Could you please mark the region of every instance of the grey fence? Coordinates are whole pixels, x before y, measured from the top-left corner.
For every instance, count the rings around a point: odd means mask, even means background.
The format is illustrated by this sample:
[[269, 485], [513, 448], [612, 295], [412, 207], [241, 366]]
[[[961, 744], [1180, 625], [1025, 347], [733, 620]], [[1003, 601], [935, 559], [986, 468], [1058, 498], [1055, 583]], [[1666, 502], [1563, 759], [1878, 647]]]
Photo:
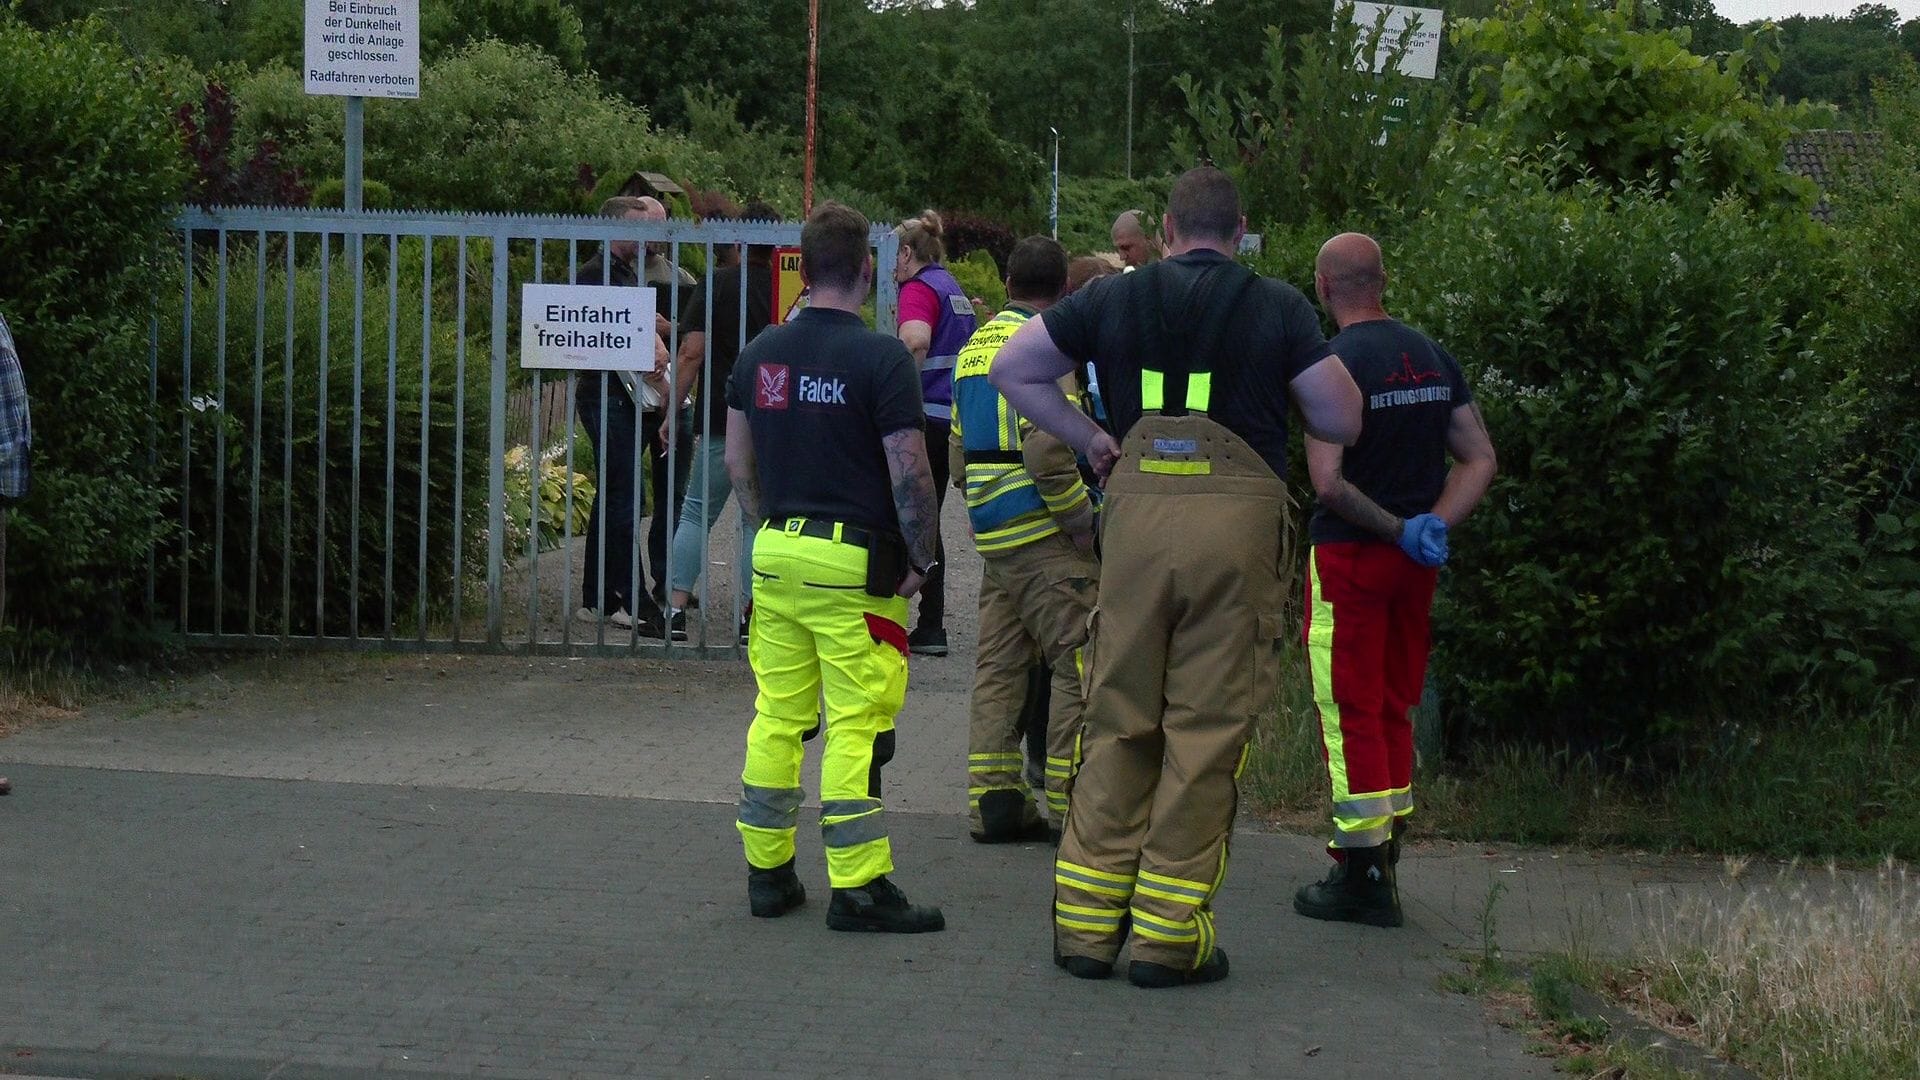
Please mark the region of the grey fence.
[[[593, 284], [580, 269], [616, 241], [638, 241], [699, 282], [669, 285], [663, 312], [674, 324], [668, 380], [680, 378], [680, 315], [699, 290], [705, 340], [696, 392], [713, 392], [713, 271], [724, 258], [750, 259], [750, 246], [798, 245], [797, 223], [642, 221], [571, 217], [221, 209], [185, 211], [179, 218], [179, 265], [152, 328], [150, 470], [158, 488], [177, 494], [174, 534], [153, 553], [145, 599], [154, 624], [195, 646], [480, 651], [575, 655], [742, 656], [735, 633], [746, 600], [733, 584], [742, 519], [736, 499], [701, 537], [699, 585], [685, 643], [641, 637], [613, 623], [603, 609], [582, 620], [581, 572], [591, 545], [602, 566], [624, 559], [637, 592], [647, 589], [641, 553], [656, 515], [672, 538], [682, 506], [651, 483], [633, 509], [631, 550], [606, 550], [607, 527], [583, 528], [599, 472], [591, 445], [607, 432], [583, 432], [575, 406], [579, 381], [604, 376], [520, 369], [517, 308], [523, 282]], [[644, 471], [657, 453], [671, 478], [710, 436], [704, 407], [688, 410], [697, 444], [678, 437], [605, 465]], [[893, 242], [876, 226], [876, 325], [894, 325]], [[652, 577], [667, 581], [675, 570], [670, 542], [661, 567], [646, 559]], [[709, 485], [695, 492], [714, 516]]]

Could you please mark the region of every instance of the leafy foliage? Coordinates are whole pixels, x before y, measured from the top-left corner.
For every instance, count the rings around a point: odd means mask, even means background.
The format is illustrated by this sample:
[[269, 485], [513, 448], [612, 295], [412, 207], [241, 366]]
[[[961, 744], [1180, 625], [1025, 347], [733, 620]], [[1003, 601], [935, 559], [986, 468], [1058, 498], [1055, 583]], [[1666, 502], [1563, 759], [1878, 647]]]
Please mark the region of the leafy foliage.
[[[1295, 56], [1276, 31], [1268, 39], [1262, 80], [1229, 92], [1222, 86], [1206, 86], [1186, 75], [1175, 79], [1186, 99], [1193, 130], [1176, 140], [1174, 155], [1189, 162], [1205, 157], [1228, 171], [1239, 182], [1250, 223], [1263, 227], [1273, 223], [1296, 224], [1316, 216], [1337, 221], [1378, 219], [1423, 203], [1426, 170], [1450, 103], [1443, 86], [1405, 77], [1395, 66], [1411, 36], [1385, 42], [1378, 26], [1364, 33], [1347, 19], [1302, 41]], [[1377, 46], [1386, 45], [1389, 62], [1380, 74], [1356, 68], [1352, 58]], [[1405, 113], [1404, 123], [1391, 119], [1397, 104]]]
[[164, 495], [147, 471], [149, 316], [157, 270], [175, 244], [168, 226], [186, 177], [167, 100], [99, 22], [42, 33], [0, 17], [0, 114], [7, 117], [8, 134], [0, 143], [0, 202], [6, 221], [0, 232], [0, 296], [20, 349], [35, 421], [35, 491], [10, 519], [9, 574], [34, 586], [11, 593], [8, 609], [16, 628], [43, 630], [61, 643], [110, 649], [126, 643], [135, 628], [134, 581], [143, 578], [149, 550], [170, 528], [158, 512]]
[[1481, 54], [1485, 70], [1473, 108], [1487, 107], [1481, 123], [1493, 154], [1530, 153], [1542, 146], [1553, 146], [1552, 175], [1562, 186], [1593, 178], [1615, 185], [1649, 182], [1664, 190], [1684, 183], [1716, 193], [1733, 191], [1757, 206], [1783, 205], [1800, 211], [1812, 204], [1812, 184], [1779, 168], [1791, 134], [1824, 118], [1822, 109], [1765, 102], [1761, 97], [1768, 77], [1779, 65], [1777, 45], [1769, 31], [1749, 34], [1744, 48], [1711, 60], [1689, 52], [1687, 32], [1637, 27], [1634, 2], [1608, 8], [1587, 0], [1540, 0], [1503, 6], [1501, 17], [1456, 23], [1455, 41]]
[[304, 204], [309, 194], [297, 171], [284, 164], [278, 145], [271, 139], [261, 139], [242, 162], [235, 139], [236, 109], [230, 92], [218, 82], [208, 82], [199, 109], [184, 104], [175, 113], [193, 169], [187, 197], [189, 203], [205, 206], [264, 204], [290, 206]]

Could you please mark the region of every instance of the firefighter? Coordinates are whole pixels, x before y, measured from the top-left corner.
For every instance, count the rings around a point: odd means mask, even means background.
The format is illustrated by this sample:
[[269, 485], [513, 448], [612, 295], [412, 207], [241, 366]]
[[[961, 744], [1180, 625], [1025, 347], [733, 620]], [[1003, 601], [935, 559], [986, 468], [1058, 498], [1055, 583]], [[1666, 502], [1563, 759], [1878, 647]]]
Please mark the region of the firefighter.
[[940, 909], [912, 904], [888, 877], [894, 866], [880, 795], [880, 769], [894, 753], [894, 718], [904, 703], [907, 679], [907, 601], [934, 571], [938, 513], [923, 431], [922, 400], [914, 359], [899, 340], [867, 329], [858, 314], [874, 276], [865, 217], [832, 201], [816, 209], [802, 228], [802, 270], [812, 300], [791, 321], [763, 332], [743, 350], [729, 379], [725, 462], [748, 517], [765, 521], [753, 547], [754, 605], [748, 655], [759, 689], [747, 747], [737, 824], [748, 864], [749, 909], [754, 916], [777, 918], [805, 902], [793, 855], [801, 789], [802, 742], [819, 721], [824, 725], [820, 818], [832, 895], [825, 921], [834, 930], [916, 933], [944, 929]]
[[1483, 498], [1497, 470], [1495, 449], [1457, 361], [1431, 339], [1387, 315], [1382, 301], [1387, 279], [1379, 245], [1365, 234], [1347, 233], [1328, 240], [1316, 258], [1315, 289], [1340, 330], [1331, 343], [1364, 395], [1361, 439], [1348, 449], [1306, 437], [1306, 459], [1319, 503], [1309, 525], [1311, 543], [1305, 608], [1307, 653], [1331, 783], [1334, 831], [1328, 850], [1336, 861], [1325, 880], [1300, 888], [1295, 910], [1308, 917], [1385, 926], [1402, 924], [1396, 874], [1400, 841], [1412, 810], [1413, 731], [1408, 712], [1421, 697], [1429, 645], [1429, 612], [1449, 533]]
[[[1223, 878], [1241, 767], [1256, 716], [1274, 703], [1291, 526], [1285, 476], [1288, 399], [1298, 405], [1309, 432], [1343, 446], [1358, 437], [1360, 404], [1355, 384], [1320, 334], [1318, 318], [1305, 297], [1286, 283], [1259, 278], [1232, 260], [1245, 227], [1237, 191], [1225, 172], [1202, 166], [1177, 179], [1163, 223], [1170, 256], [1130, 274], [1100, 280], [1023, 326], [995, 359], [990, 380], [1020, 414], [1084, 454], [1107, 482], [1101, 522], [1102, 576], [1084, 666], [1087, 699], [1077, 767], [1069, 780], [1067, 826], [1055, 865], [1054, 950], [1056, 963], [1078, 978], [1107, 978], [1129, 929], [1133, 938], [1129, 978], [1137, 987], [1162, 988], [1214, 981], [1228, 975], [1227, 955], [1217, 947], [1212, 902]], [[1094, 361], [1115, 435], [1107, 435], [1068, 400], [1055, 382], [1086, 360]]]
[[[955, 372], [953, 429], [969, 521], [984, 564], [980, 600], [980, 638], [971, 708], [968, 777], [971, 836], [982, 844], [1045, 838], [1049, 823], [1036, 809], [1023, 771], [1022, 721], [1045, 727], [1044, 786], [1048, 814], [1058, 822], [1066, 813], [1065, 783], [1081, 712], [1079, 657], [1093, 603], [1099, 567], [1092, 557], [1095, 504], [1071, 450], [1053, 436], [1034, 431], [991, 386], [988, 375], [993, 357], [1020, 326], [1061, 299], [1067, 285], [1068, 255], [1055, 240], [1035, 236], [1019, 242], [1008, 257], [1007, 306], [973, 336], [961, 351]], [[1030, 719], [1022, 716], [1036, 654], [1051, 671], [1047, 715]]]

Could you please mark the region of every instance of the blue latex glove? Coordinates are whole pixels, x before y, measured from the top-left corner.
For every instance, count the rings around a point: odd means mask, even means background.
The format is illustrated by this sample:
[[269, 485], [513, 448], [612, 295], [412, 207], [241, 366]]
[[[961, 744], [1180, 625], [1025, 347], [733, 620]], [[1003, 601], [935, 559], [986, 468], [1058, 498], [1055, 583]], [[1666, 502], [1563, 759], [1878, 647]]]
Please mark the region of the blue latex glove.
[[1443, 565], [1449, 556], [1446, 523], [1434, 514], [1426, 513], [1406, 519], [1398, 543], [1402, 551], [1411, 559], [1422, 566], [1431, 568]]

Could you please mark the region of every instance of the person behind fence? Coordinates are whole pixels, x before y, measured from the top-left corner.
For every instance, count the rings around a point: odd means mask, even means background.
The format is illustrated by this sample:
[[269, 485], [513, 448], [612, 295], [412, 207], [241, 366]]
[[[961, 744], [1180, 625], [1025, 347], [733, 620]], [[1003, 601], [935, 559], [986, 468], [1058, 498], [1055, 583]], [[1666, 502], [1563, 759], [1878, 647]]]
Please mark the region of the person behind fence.
[[[686, 612], [705, 562], [705, 542], [733, 490], [723, 462], [727, 412], [724, 389], [743, 343], [754, 339], [770, 324], [774, 249], [769, 245], [750, 245], [743, 261], [735, 261], [709, 276], [712, 299], [709, 310], [706, 287], [695, 288], [681, 311], [676, 397], [697, 387], [697, 407], [704, 413], [706, 427], [691, 454], [694, 464], [672, 539], [670, 629], [674, 641], [688, 640]], [[746, 644], [748, 631], [747, 609], [751, 604], [751, 566], [754, 525], [743, 521], [738, 553], [736, 583], [744, 614], [738, 627], [738, 642]], [[741, 211], [747, 220], [769, 222], [780, 220], [778, 212], [765, 202], [753, 201]], [[710, 377], [702, 379], [709, 344], [711, 348]]]
[[[670, 541], [668, 505], [677, 514], [691, 475], [694, 456], [686, 451], [693, 444], [694, 421], [684, 393], [674, 397], [665, 393], [664, 370], [659, 386], [664, 401], [643, 411], [641, 433], [642, 447], [648, 451], [649, 490], [655, 493], [655, 507], [648, 524], [645, 567], [653, 610], [665, 607], [668, 597], [667, 553]], [[683, 311], [701, 290], [699, 278], [669, 258], [667, 245], [656, 242], [644, 245], [644, 260], [640, 269], [641, 283], [654, 290], [656, 298], [656, 327], [672, 348], [675, 335], [675, 311]], [[667, 208], [654, 197], [641, 197], [649, 220], [666, 220]], [[679, 450], [669, 451], [669, 440], [678, 440]], [[671, 496], [659, 495], [667, 491], [671, 466]]]
[[[1334, 443], [1349, 444], [1359, 435], [1360, 393], [1323, 338], [1312, 305], [1292, 286], [1258, 277], [1232, 259], [1245, 225], [1233, 181], [1217, 168], [1185, 172], [1173, 186], [1163, 226], [1172, 254], [1134, 273], [1099, 280], [1024, 325], [995, 358], [989, 379], [1021, 415], [1075, 447], [1107, 478], [1101, 529], [1101, 583], [1085, 660], [1086, 704], [1079, 763], [1069, 780], [1067, 826], [1055, 865], [1054, 948], [1056, 964], [1081, 979], [1109, 977], [1124, 937], [1132, 932], [1130, 982], [1150, 989], [1220, 980], [1228, 974], [1227, 955], [1217, 947], [1213, 904], [1224, 875], [1240, 773], [1256, 718], [1275, 703], [1291, 534], [1291, 501], [1285, 484], [1289, 402], [1298, 406], [1308, 430]], [[1066, 398], [1057, 381], [1093, 359], [1115, 434], [1108, 435]]]
[[[963, 490], [974, 541], [984, 560], [979, 606], [980, 632], [971, 705], [967, 778], [971, 837], [978, 842], [995, 843], [1048, 838], [1048, 818], [1063, 820], [1066, 810], [1065, 782], [1081, 717], [1080, 656], [1099, 574], [1092, 552], [1097, 507], [1071, 450], [1053, 436], [1033, 430], [989, 383], [993, 357], [1019, 327], [1060, 300], [1069, 279], [1066, 251], [1054, 240], [1033, 236], [1016, 245], [1008, 258], [1007, 306], [971, 337], [955, 368], [953, 433], [958, 486]], [[1044, 790], [1047, 814], [1039, 813], [1023, 773], [1022, 723], [1045, 727]], [[1030, 719], [1022, 715], [1036, 655], [1048, 666], [1051, 681], [1047, 716]]]
[[[898, 334], [919, 364], [926, 419], [926, 441], [942, 507], [950, 470], [949, 449], [953, 368], [960, 350], [977, 328], [977, 320], [970, 298], [943, 264], [945, 253], [942, 218], [931, 209], [895, 227], [900, 244], [893, 277], [898, 285]], [[909, 639], [913, 653], [944, 657], [949, 651], [945, 626], [945, 573], [938, 570], [920, 594], [919, 618]], [[937, 558], [944, 562], [943, 542]]]
[[1387, 281], [1379, 245], [1364, 234], [1346, 233], [1327, 240], [1316, 260], [1315, 287], [1340, 330], [1331, 344], [1361, 389], [1365, 403], [1360, 440], [1346, 449], [1306, 436], [1306, 461], [1319, 502], [1311, 521], [1305, 617], [1307, 655], [1331, 784], [1333, 833], [1328, 849], [1335, 862], [1324, 880], [1301, 887], [1293, 901], [1297, 913], [1317, 919], [1395, 926], [1402, 924], [1397, 877], [1400, 843], [1412, 810], [1413, 731], [1409, 712], [1421, 697], [1429, 645], [1429, 614], [1440, 566], [1448, 556], [1448, 533], [1482, 500], [1498, 468], [1494, 447], [1458, 362], [1430, 338], [1388, 316], [1382, 300]]
[[743, 507], [765, 523], [754, 547], [755, 602], [748, 658], [759, 687], [746, 752], [737, 822], [748, 867], [749, 911], [759, 917], [779, 917], [804, 903], [805, 893], [794, 863], [804, 737], [824, 726], [820, 820], [832, 895], [825, 921], [834, 930], [915, 933], [945, 929], [940, 909], [912, 904], [889, 877], [895, 867], [880, 795], [882, 767], [895, 753], [894, 725], [907, 689], [907, 601], [934, 571], [938, 511], [925, 442], [920, 385], [912, 355], [896, 338], [867, 329], [859, 314], [873, 281], [868, 219], [842, 204], [829, 202], [815, 209], [803, 226], [801, 267], [812, 301], [790, 321], [765, 331], [742, 351], [727, 386], [726, 464]]
[[[649, 595], [634, 589], [637, 522], [645, 497], [641, 408], [645, 398], [664, 399], [672, 394], [665, 381], [666, 349], [664, 337], [657, 333], [657, 371], [647, 375], [586, 371], [576, 374], [575, 416], [595, 449], [596, 483], [585, 540], [585, 565], [582, 577], [582, 605], [575, 615], [586, 622], [602, 620], [646, 637], [663, 638], [666, 633], [662, 612]], [[639, 243], [632, 240], [614, 240], [599, 254], [576, 268], [577, 283], [633, 287], [641, 285]], [[665, 208], [655, 199], [617, 196], [602, 203], [600, 215], [633, 221], [664, 220]], [[656, 331], [671, 327], [657, 314]]]

